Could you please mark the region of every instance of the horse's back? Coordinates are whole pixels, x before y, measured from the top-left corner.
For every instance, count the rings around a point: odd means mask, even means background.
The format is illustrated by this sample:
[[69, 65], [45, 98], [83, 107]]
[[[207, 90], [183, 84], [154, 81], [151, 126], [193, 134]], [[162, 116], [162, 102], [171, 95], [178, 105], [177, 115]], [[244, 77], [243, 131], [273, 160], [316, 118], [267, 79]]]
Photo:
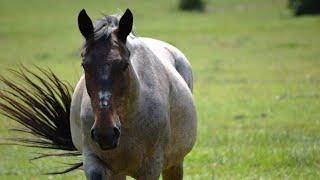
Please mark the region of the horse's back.
[[152, 51], [154, 53], [161, 59], [163, 59], [169, 62], [173, 65], [177, 72], [180, 74], [187, 84], [191, 91], [193, 90], [193, 82], [192, 71], [191, 66], [188, 60], [185, 56], [180, 50], [173, 46], [165, 42], [158, 40], [150, 38], [140, 38]]

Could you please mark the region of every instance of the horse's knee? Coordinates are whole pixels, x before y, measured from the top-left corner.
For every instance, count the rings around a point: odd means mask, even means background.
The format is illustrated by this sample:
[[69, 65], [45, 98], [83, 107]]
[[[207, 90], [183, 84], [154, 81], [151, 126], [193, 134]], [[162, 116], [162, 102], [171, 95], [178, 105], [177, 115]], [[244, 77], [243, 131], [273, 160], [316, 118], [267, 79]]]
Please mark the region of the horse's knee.
[[100, 171], [96, 169], [91, 169], [93, 170], [89, 170], [86, 174], [87, 174], [87, 179], [90, 180], [104, 180], [106, 179], [106, 175], [105, 172], [104, 172], [100, 170]]
[[104, 166], [104, 165], [99, 158], [92, 154], [85, 157], [84, 166], [85, 173], [88, 180], [105, 180], [107, 175], [106, 170], [106, 169]]
[[113, 176], [112, 176], [108, 179], [113, 180], [126, 180], [126, 176], [122, 175], [115, 175]]
[[164, 180], [182, 180], [183, 176], [183, 165], [177, 165], [179, 166], [174, 166], [164, 170], [162, 173], [162, 176]]

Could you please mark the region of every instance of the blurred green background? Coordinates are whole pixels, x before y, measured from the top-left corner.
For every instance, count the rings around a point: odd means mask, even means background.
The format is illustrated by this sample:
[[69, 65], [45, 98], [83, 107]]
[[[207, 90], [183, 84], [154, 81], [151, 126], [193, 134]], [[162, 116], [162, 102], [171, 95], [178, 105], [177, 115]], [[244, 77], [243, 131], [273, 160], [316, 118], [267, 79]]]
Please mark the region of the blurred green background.
[[[7, 75], [7, 68], [17, 68], [19, 63], [29, 66], [36, 65], [52, 69], [58, 76], [74, 85], [82, 73], [79, 52], [83, 40], [77, 28], [77, 14], [84, 7], [93, 19], [99, 19], [103, 14], [119, 13], [128, 7], [134, 12], [134, 24], [137, 35], [151, 37], [171, 43], [183, 51], [192, 64], [194, 73], [194, 95], [198, 112], [198, 139], [193, 151], [186, 157], [184, 165], [185, 179], [319, 179], [320, 173], [320, 16], [304, 16], [296, 18], [288, 8], [286, 0], [207, 0], [205, 13], [178, 11], [178, 0], [153, 1], [149, 0], [94, 0], [58, 0], [54, 1], [44, 0], [0, 0], [0, 74]], [[76, 160], [54, 158], [37, 161], [28, 161], [39, 150], [12, 146], [0, 146], [0, 179], [85, 179], [82, 170], [60, 176], [43, 176], [39, 174], [63, 168], [64, 164]], [[1, 116], [0, 137], [10, 136], [7, 130], [18, 125]]]

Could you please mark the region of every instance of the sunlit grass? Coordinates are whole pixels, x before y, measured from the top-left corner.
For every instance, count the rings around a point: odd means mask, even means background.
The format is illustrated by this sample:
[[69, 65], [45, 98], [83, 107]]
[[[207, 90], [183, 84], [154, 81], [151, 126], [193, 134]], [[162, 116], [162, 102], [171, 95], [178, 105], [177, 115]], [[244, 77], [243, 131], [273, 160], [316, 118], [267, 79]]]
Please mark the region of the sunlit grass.
[[[96, 19], [100, 17], [100, 12], [114, 13], [129, 7], [133, 10], [135, 17], [135, 28], [138, 35], [152, 37], [169, 42], [182, 50], [190, 60], [194, 70], [195, 89], [194, 94], [198, 112], [198, 135], [197, 144], [185, 160], [185, 179], [307, 179], [317, 179], [320, 175], [320, 65], [319, 53], [320, 49], [320, 17], [312, 16], [294, 18], [286, 8], [286, 0], [227, 0], [208, 1], [207, 10], [204, 14], [196, 13], [178, 12], [176, 1], [129, 1], [125, 0], [115, 1], [64, 1], [16, 0], [8, 1], [2, 0], [0, 4], [0, 73], [5, 75], [9, 67], [16, 68], [19, 62], [29, 66], [33, 64], [50, 68], [60, 77], [75, 85], [82, 72], [80, 65], [79, 50], [83, 39], [77, 29], [76, 18], [80, 8], [86, 8], [89, 14]], [[61, 176], [42, 176], [38, 174], [61, 168], [68, 159], [54, 159], [28, 162], [28, 160], [36, 150], [12, 146], [0, 146], [0, 179], [84, 179], [84, 173], [80, 171]], [[1, 137], [8, 136], [7, 129], [17, 125], [2, 117], [0, 131]]]

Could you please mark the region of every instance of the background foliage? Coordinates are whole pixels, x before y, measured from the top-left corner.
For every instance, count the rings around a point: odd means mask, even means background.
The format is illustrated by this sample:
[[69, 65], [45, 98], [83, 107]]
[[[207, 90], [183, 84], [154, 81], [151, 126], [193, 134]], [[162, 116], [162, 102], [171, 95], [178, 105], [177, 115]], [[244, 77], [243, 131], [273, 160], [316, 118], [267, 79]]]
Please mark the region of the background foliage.
[[[319, 57], [320, 47], [320, 18], [316, 16], [306, 16], [295, 18], [287, 7], [287, 0], [217, 0], [207, 1], [205, 13], [177, 11], [178, 1], [165, 0], [156, 2], [145, 0], [130, 1], [126, 0], [109, 1], [101, 0], [90, 1], [86, 0], [58, 0], [54, 1], [44, 0], [0, 0], [0, 74], [6, 75], [8, 67], [17, 68], [18, 63], [51, 68], [58, 76], [74, 85], [82, 73], [79, 54], [82, 38], [77, 28], [76, 18], [80, 9], [85, 8], [94, 19], [101, 17], [101, 13], [116, 13], [130, 6], [134, 14], [134, 23], [137, 35], [152, 37], [166, 41], [180, 48], [190, 60], [193, 67], [195, 84], [194, 95], [198, 110], [199, 128], [197, 144], [185, 160], [185, 179], [317, 179], [320, 175], [320, 91], [320, 61]], [[63, 166], [62, 162], [67, 163], [75, 160], [53, 158], [49, 160], [27, 161], [38, 150], [12, 146], [0, 146], [0, 179], [84, 179], [83, 172], [79, 171], [63, 176], [39, 176], [40, 173], [48, 172]], [[5, 118], [1, 117], [0, 137], [9, 137], [7, 129], [18, 126]]]
[[205, 7], [205, 5], [204, 1], [200, 0], [180, 0], [179, 4], [179, 8], [182, 10], [192, 10], [203, 11]]
[[289, 8], [291, 8], [294, 12], [295, 15], [298, 16], [306, 14], [320, 14], [320, 1], [318, 0], [289, 0]]

